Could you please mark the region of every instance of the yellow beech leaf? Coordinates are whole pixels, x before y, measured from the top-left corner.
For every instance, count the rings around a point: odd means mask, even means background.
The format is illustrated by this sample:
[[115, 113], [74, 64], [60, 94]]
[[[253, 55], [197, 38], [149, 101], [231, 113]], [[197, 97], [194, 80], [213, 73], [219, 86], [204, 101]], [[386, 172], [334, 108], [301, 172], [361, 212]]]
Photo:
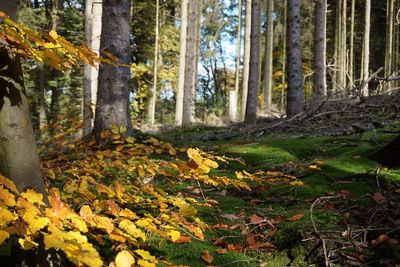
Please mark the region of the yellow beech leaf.
[[135, 261], [134, 257], [132, 255], [129, 251], [125, 250], [123, 250], [117, 254], [115, 261], [116, 265], [116, 267], [130, 267], [134, 265]]
[[140, 249], [136, 249], [138, 250], [135, 250], [136, 255], [137, 254], [143, 259], [147, 261], [153, 262], [157, 262], [156, 258], [153, 256], [147, 251]]
[[34, 191], [35, 190], [29, 189], [27, 191], [22, 193], [21, 196], [25, 198], [27, 200], [32, 203], [36, 203], [40, 205], [45, 205], [43, 201], [43, 195]]
[[2, 200], [4, 204], [10, 207], [11, 207], [15, 206], [16, 202], [15, 201], [15, 196], [6, 189], [1, 185], [0, 188], [0, 200]]
[[58, 39], [58, 35], [56, 31], [53, 30], [49, 32], [49, 34], [54, 40]]
[[9, 179], [5, 177], [0, 174], [0, 184], [4, 185], [5, 187], [6, 188], [10, 190], [14, 193], [19, 194], [19, 192], [14, 183], [14, 182]]
[[174, 242], [179, 239], [181, 235], [179, 231], [173, 230], [169, 230], [167, 233], [168, 236], [170, 237], [172, 242]]
[[28, 210], [23, 213], [22, 218], [28, 225], [28, 227], [31, 233], [34, 234], [38, 231], [42, 229], [47, 226], [50, 221], [47, 217], [42, 217]]
[[150, 218], [141, 218], [135, 222], [136, 225], [142, 228], [147, 229], [151, 232], [153, 232], [157, 231], [157, 227], [154, 224], [152, 219]]
[[156, 263], [150, 262], [145, 260], [139, 259], [137, 264], [139, 265], [137, 266], [146, 267], [156, 267]]
[[119, 216], [131, 219], [136, 219], [139, 217], [136, 215], [137, 214], [133, 212], [129, 209], [126, 208], [120, 212], [119, 215]]
[[38, 246], [38, 243], [32, 241], [32, 240], [20, 238], [19, 237], [18, 242], [24, 250], [31, 250], [33, 248]]
[[10, 222], [18, 218], [18, 216], [12, 213], [8, 210], [0, 206], [0, 227], [5, 226]]
[[68, 232], [60, 230], [56, 227], [50, 223], [49, 228], [50, 234], [44, 234], [44, 242], [46, 249], [53, 248], [57, 249], [61, 249], [65, 254], [69, 260], [78, 265], [86, 265], [90, 267], [102, 267], [103, 263], [101, 259], [99, 254], [92, 244], [88, 243], [87, 237], [83, 235], [79, 232], [73, 231]]
[[242, 179], [245, 178], [245, 177], [242, 172], [238, 171], [235, 171], [236, 176], [238, 179]]
[[301, 181], [297, 180], [295, 181], [291, 181], [289, 184], [293, 186], [302, 186], [305, 184]]
[[0, 230], [0, 244], [1, 246], [4, 242], [6, 240], [10, 237], [9, 233], [3, 230]]
[[137, 228], [134, 223], [128, 220], [124, 219], [119, 224], [119, 228], [123, 230], [130, 235], [135, 238], [140, 238], [144, 241], [146, 241], [146, 237], [143, 231]]
[[127, 143], [132, 144], [136, 141], [136, 139], [132, 137], [127, 137], [125, 140]]
[[193, 206], [186, 204], [182, 204], [184, 205], [181, 205], [179, 210], [179, 214], [185, 217], [191, 217], [196, 215], [197, 214], [197, 210]]

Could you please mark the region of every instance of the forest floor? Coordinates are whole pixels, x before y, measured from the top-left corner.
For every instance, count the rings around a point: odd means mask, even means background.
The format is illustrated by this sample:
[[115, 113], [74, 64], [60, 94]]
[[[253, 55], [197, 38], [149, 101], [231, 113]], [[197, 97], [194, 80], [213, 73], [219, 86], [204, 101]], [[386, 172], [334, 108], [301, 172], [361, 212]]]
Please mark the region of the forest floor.
[[293, 120], [262, 120], [255, 126], [245, 128], [238, 125], [226, 129], [201, 127], [166, 133], [161, 137], [175, 144], [190, 147], [199, 147], [205, 151], [212, 151], [234, 158], [241, 157], [246, 163], [245, 167], [237, 163], [222, 166], [217, 172], [229, 175], [244, 169], [250, 172], [263, 171], [279, 172], [295, 176], [301, 179], [303, 186], [277, 185], [255, 187], [249, 192], [238, 191], [232, 188], [221, 190], [205, 188], [201, 190], [183, 185], [174, 189], [188, 196], [219, 203], [213, 208], [201, 209], [198, 215], [212, 227], [208, 232], [206, 242], [197, 241], [179, 245], [163, 243], [152, 248], [160, 254], [168, 258], [172, 263], [191, 266], [207, 266], [201, 256], [203, 251], [208, 250], [213, 257], [211, 266], [326, 266], [399, 266], [400, 262], [400, 169], [389, 169], [382, 167], [368, 156], [396, 135], [400, 126], [397, 122], [397, 104], [380, 98], [358, 102], [342, 103], [334, 109], [322, 105], [317, 111], [303, 114]]
[[[144, 216], [146, 220], [154, 217], [159, 218], [163, 201], [169, 204], [166, 214], [187, 213], [174, 206], [172, 197], [198, 200], [197, 213], [190, 208], [188, 218], [194, 214], [208, 225], [204, 235], [181, 224], [179, 230], [190, 242], [178, 242], [155, 235], [140, 244], [140, 248], [146, 250], [159, 259], [159, 266], [304, 266], [399, 266], [400, 259], [400, 169], [389, 169], [381, 166], [370, 157], [371, 153], [400, 133], [399, 96], [387, 98], [377, 97], [360, 100], [335, 101], [321, 103], [292, 119], [276, 118], [263, 118], [253, 125], [236, 124], [223, 128], [201, 126], [163, 131], [158, 134], [160, 141], [145, 135], [142, 140], [122, 139], [122, 129], [111, 129], [113, 141], [110, 147], [99, 147], [92, 141], [68, 139], [68, 135], [75, 136], [72, 129], [59, 134], [48, 143], [44, 142], [41, 147], [42, 164], [47, 185], [59, 189], [63, 198], [76, 212], [84, 205], [91, 203], [91, 207], [114, 223], [120, 220], [117, 210], [96, 204], [110, 201]], [[251, 191], [239, 190], [232, 186], [207, 186], [192, 175], [189, 179], [181, 179], [190, 172], [196, 174], [201, 165], [190, 161], [188, 148], [199, 148], [206, 152], [240, 160], [220, 163], [217, 169], [211, 170], [211, 175], [229, 177], [233, 181], [240, 181], [238, 174], [249, 176], [258, 172], [258, 181], [250, 181]], [[108, 233], [99, 234], [97, 230], [89, 233], [99, 242], [99, 250], [104, 260], [112, 262], [121, 246], [110, 245]], [[149, 182], [161, 191], [169, 196], [164, 198], [148, 189]], [[175, 168], [171, 173], [161, 171], [163, 164]], [[280, 177], [296, 178], [295, 183], [281, 182]], [[130, 198], [141, 195], [144, 199], [132, 204]], [[146, 181], [149, 172], [153, 180]]]

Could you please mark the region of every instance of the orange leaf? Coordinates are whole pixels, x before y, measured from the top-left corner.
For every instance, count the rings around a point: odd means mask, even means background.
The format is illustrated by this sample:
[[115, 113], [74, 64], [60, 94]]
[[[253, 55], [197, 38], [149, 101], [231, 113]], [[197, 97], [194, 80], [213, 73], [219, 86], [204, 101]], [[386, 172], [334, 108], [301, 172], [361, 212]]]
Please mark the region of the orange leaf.
[[192, 239], [187, 235], [181, 234], [181, 236], [176, 240], [172, 242], [174, 243], [188, 243], [192, 242]]
[[247, 246], [251, 247], [256, 245], [257, 243], [255, 235], [252, 234], [250, 235], [246, 238], [246, 242]]
[[384, 242], [384, 241], [389, 240], [389, 237], [387, 235], [383, 234], [381, 235], [376, 239], [372, 240], [371, 244], [373, 245], [371, 246], [377, 246]]
[[210, 255], [208, 250], [204, 250], [202, 255], [201, 258], [201, 259], [209, 264], [211, 264], [213, 260], [213, 256], [211, 254]]
[[253, 214], [247, 218], [251, 219], [250, 220], [250, 223], [254, 224], [258, 225], [256, 224], [260, 224], [266, 221], [265, 220], [264, 218], [259, 216], [255, 214]]
[[302, 214], [297, 214], [287, 219], [288, 221], [293, 222], [297, 221], [303, 218], [304, 216], [304, 214], [300, 213]]
[[377, 202], [379, 203], [387, 201], [386, 200], [386, 199], [381, 193], [377, 192], [373, 194], [373, 199]]
[[224, 249], [223, 248], [215, 250], [216, 253], [219, 254], [223, 254], [227, 253], [227, 249]]

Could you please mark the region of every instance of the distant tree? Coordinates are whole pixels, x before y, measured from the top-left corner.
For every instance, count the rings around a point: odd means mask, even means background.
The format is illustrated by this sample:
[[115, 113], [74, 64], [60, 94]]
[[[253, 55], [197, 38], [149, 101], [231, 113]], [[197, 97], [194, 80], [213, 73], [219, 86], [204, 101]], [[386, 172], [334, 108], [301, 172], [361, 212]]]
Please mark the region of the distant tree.
[[[363, 46], [362, 68], [361, 75], [361, 79], [359, 79], [363, 82], [367, 80], [369, 76], [369, 69], [370, 41], [370, 28], [371, 6], [371, 0], [366, 0], [365, 3], [365, 20], [364, 25]], [[369, 94], [368, 83], [363, 83], [363, 85], [361, 89], [361, 95], [364, 96], [368, 96]]]
[[[46, 196], [46, 192], [41, 172], [38, 153], [29, 111], [29, 107], [24, 85], [23, 75], [19, 57], [14, 55], [5, 46], [0, 46], [0, 147], [0, 172], [14, 181], [19, 190], [30, 187]], [[11, 18], [15, 19], [19, 1], [0, 0], [0, 10], [8, 14]]]
[[327, 95], [326, 72], [326, 26], [327, 4], [327, 0], [317, 0], [316, 3], [315, 9], [314, 48], [314, 97], [317, 99], [324, 99]]
[[248, 93], [246, 106], [245, 123], [254, 123], [257, 117], [258, 95], [260, 83], [259, 74], [260, 76], [260, 32], [261, 34], [260, 25], [260, 0], [252, 0], [251, 11], [251, 34], [250, 57], [249, 77], [248, 86]]
[[[386, 7], [387, 11], [386, 18], [387, 21], [386, 26], [386, 39], [385, 60], [385, 67], [384, 69], [385, 77], [389, 77], [392, 73], [392, 69], [393, 49], [393, 39], [394, 17], [394, 0], [387, 0], [387, 4]], [[391, 89], [391, 83], [388, 83], [386, 90], [387, 89], [390, 93]]]
[[267, 0], [267, 21], [266, 25], [265, 44], [265, 51], [264, 74], [264, 106], [266, 110], [271, 110], [272, 101], [273, 71], [273, 38], [274, 40], [273, 31], [273, 20], [274, 4], [274, 0]]
[[154, 125], [155, 121], [156, 104], [157, 96], [158, 71], [159, 53], [159, 43], [160, 35], [159, 37], [160, 11], [160, 5], [159, 0], [156, 0], [156, 8], [155, 29], [155, 35], [154, 50], [153, 71], [153, 84], [152, 88], [150, 101], [148, 111], [148, 121], [150, 125]]
[[179, 68], [178, 85], [176, 95], [176, 103], [175, 118], [175, 122], [177, 126], [182, 126], [183, 108], [184, 87], [185, 81], [185, 71], [186, 51], [186, 47], [188, 20], [188, 0], [181, 0], [180, 19], [181, 17], [180, 24], [180, 39], [179, 62]]
[[243, 12], [242, 4], [242, 0], [238, 0], [238, 23], [237, 27], [236, 46], [236, 51], [235, 74], [235, 83], [234, 90], [230, 90], [229, 101], [229, 117], [231, 122], [236, 122], [238, 119], [238, 101], [240, 82], [240, 72], [241, 54], [242, 26], [242, 10]]
[[252, 5], [251, 0], [246, 0], [245, 11], [245, 21], [244, 42], [244, 46], [243, 65], [242, 86], [241, 109], [241, 120], [244, 121], [245, 119], [247, 100], [248, 94], [249, 72], [250, 61], [251, 41], [251, 29], [252, 11], [251, 9]]
[[126, 127], [126, 135], [133, 135], [133, 130], [130, 115], [129, 88], [131, 76], [130, 71], [131, 54], [130, 41], [130, 0], [103, 0], [102, 26], [100, 46], [100, 51], [106, 51], [117, 57], [119, 61], [119, 65], [101, 64], [99, 70], [99, 76], [97, 102], [95, 113], [94, 127], [93, 131], [97, 140], [101, 140], [100, 134], [105, 130], [111, 129], [113, 126], [122, 127]]
[[349, 70], [348, 68], [349, 76], [349, 82], [351, 87], [354, 87], [354, 43], [355, 35], [354, 31], [355, 25], [355, 4], [356, 0], [351, 0], [351, 11], [350, 30], [350, 38], [349, 57]]
[[[85, 136], [90, 134], [92, 129], [94, 117], [94, 110], [97, 96], [98, 80], [98, 66], [94, 67], [85, 63], [83, 75], [84, 80], [83, 87], [83, 135]], [[85, 35], [87, 46], [97, 53], [99, 53], [100, 45], [101, 24], [102, 8], [102, 1], [100, 0], [95, 1], [91, 0], [85, 0]]]
[[304, 104], [303, 79], [301, 49], [300, 10], [300, 0], [288, 0], [287, 3], [287, 71], [288, 86], [287, 91], [287, 116], [290, 118], [295, 116], [303, 111]]

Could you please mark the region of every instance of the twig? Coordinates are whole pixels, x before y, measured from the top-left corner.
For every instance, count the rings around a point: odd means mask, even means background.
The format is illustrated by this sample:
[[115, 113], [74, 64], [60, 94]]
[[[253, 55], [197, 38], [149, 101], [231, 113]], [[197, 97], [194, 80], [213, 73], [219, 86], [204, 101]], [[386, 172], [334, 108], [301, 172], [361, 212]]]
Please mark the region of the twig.
[[336, 198], [339, 196], [329, 196], [325, 197], [320, 197], [316, 199], [313, 203], [310, 208], [310, 219], [312, 223], [315, 234], [317, 235], [321, 242], [325, 260], [325, 266], [328, 267], [330, 266], [329, 259], [326, 247], [326, 241], [320, 233], [316, 226], [316, 224], [313, 215], [313, 210], [315, 206], [323, 200], [324, 200]]

